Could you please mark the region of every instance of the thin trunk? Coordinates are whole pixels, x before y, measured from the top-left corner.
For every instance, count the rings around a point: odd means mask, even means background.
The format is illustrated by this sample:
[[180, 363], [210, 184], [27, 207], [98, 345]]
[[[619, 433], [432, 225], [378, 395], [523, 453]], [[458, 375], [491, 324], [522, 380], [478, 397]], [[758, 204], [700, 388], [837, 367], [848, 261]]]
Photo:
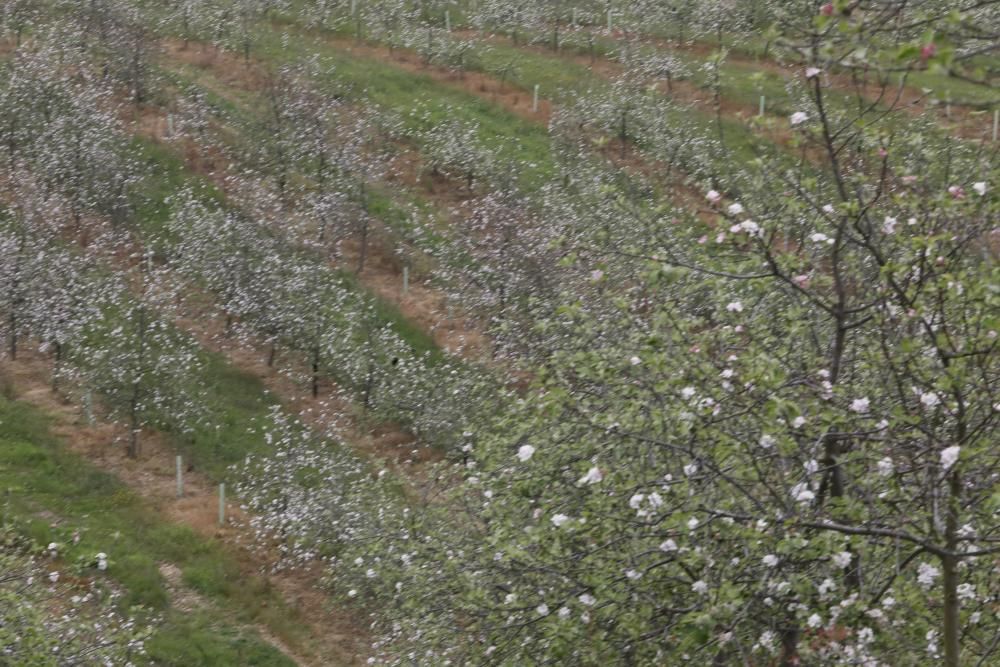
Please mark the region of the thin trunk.
[[15, 305], [11, 310], [9, 317], [10, 338], [9, 343], [9, 356], [11, 360], [16, 360], [17, 348], [17, 332], [16, 328], [17, 324]]
[[357, 270], [357, 274], [361, 274], [363, 272], [366, 260], [368, 244], [369, 230], [369, 224], [366, 218], [362, 223], [361, 232], [361, 244]]
[[140, 376], [133, 380], [130, 402], [130, 433], [128, 454], [132, 458], [139, 458], [139, 405], [141, 390], [141, 374], [144, 368], [145, 358], [146, 333], [145, 329], [146, 315], [144, 307], [139, 307], [138, 341], [139, 345], [137, 363], [136, 367]]
[[319, 392], [319, 378], [320, 356], [320, 348], [318, 345], [314, 347], [312, 363], [312, 378], [311, 389], [313, 398], [318, 398]]
[[63, 348], [61, 342], [55, 342], [55, 350], [54, 363], [52, 375], [52, 392], [58, 392], [58, 386], [59, 374], [61, 366]]
[[961, 485], [958, 471], [954, 470], [948, 475], [949, 493], [946, 522], [946, 542], [949, 555], [942, 559], [944, 603], [943, 613], [944, 639], [944, 667], [961, 667], [961, 651], [960, 602], [957, 591], [960, 578], [958, 570], [959, 560], [954, 554], [958, 546], [957, 538], [959, 518], [959, 502], [961, 491]]

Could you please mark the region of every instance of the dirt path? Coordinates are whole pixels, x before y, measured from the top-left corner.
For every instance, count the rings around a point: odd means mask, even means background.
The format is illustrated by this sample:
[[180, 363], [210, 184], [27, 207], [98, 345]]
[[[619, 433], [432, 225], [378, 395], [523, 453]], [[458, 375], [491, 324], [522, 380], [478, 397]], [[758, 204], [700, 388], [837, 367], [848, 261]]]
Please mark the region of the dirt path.
[[[0, 362], [0, 373], [13, 385], [18, 398], [42, 410], [53, 418], [52, 432], [72, 450], [100, 469], [114, 475], [170, 521], [188, 526], [204, 538], [223, 544], [245, 577], [261, 577], [277, 591], [308, 632], [308, 645], [291, 647], [263, 625], [254, 627], [264, 638], [300, 665], [309, 666], [341, 665], [347, 667], [362, 664], [367, 648], [364, 627], [355, 615], [331, 607], [328, 596], [314, 585], [321, 574], [317, 571], [273, 571], [270, 563], [263, 561], [244, 513], [233, 500], [226, 503], [227, 524], [218, 525], [218, 498], [216, 485], [197, 471], [186, 471], [184, 478], [184, 497], [176, 498], [174, 450], [164, 436], [144, 430], [141, 437], [142, 450], [137, 460], [126, 456], [127, 428], [100, 420], [90, 425], [79, 408], [53, 392], [49, 384], [50, 365], [48, 359], [25, 347], [16, 362]], [[172, 576], [176, 566], [166, 563], [160, 568], [179, 608], [208, 603], [192, 591], [178, 585], [179, 579]]]

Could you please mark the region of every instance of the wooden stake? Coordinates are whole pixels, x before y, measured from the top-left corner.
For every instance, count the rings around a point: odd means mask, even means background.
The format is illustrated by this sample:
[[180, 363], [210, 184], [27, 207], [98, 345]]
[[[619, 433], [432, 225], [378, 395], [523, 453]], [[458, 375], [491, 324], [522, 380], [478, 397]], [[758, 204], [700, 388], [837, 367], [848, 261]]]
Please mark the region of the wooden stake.
[[86, 418], [88, 425], [94, 425], [95, 421], [93, 407], [92, 391], [88, 388], [86, 391], [84, 399], [84, 409]]
[[175, 460], [176, 464], [176, 493], [178, 498], [183, 497], [183, 479], [182, 456], [178, 455]]
[[225, 484], [221, 482], [219, 486], [218, 503], [219, 501], [218, 510], [218, 517], [219, 525], [224, 525], [225, 521]]

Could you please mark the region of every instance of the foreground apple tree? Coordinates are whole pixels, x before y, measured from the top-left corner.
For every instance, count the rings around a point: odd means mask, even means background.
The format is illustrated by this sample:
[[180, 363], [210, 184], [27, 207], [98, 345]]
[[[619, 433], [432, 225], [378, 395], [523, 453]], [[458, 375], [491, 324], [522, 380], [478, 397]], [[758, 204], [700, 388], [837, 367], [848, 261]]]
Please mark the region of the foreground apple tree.
[[448, 498], [400, 512], [399, 530], [341, 546], [332, 573], [341, 590], [372, 600], [382, 662], [471, 664], [733, 664], [986, 665], [997, 660], [998, 489], [1000, 457], [995, 445], [1000, 416], [996, 158], [992, 145], [949, 136], [931, 119], [903, 110], [889, 93], [897, 81], [848, 99], [833, 81], [835, 73], [862, 66], [899, 73], [936, 66], [961, 71], [970, 44], [952, 47], [962, 35], [976, 35], [973, 15], [939, 18], [941, 4], [852, 12], [835, 4], [781, 17], [786, 46], [812, 45], [793, 85], [799, 109], [779, 127], [800, 159], [776, 148], [746, 168], [734, 160], [706, 160], [703, 210], [648, 208], [646, 233], [604, 252], [644, 268], [641, 300], [621, 296], [595, 313], [586, 301], [568, 299], [535, 325], [551, 339], [551, 354], [535, 373], [535, 387], [506, 410], [466, 432], [462, 484], [449, 484]]

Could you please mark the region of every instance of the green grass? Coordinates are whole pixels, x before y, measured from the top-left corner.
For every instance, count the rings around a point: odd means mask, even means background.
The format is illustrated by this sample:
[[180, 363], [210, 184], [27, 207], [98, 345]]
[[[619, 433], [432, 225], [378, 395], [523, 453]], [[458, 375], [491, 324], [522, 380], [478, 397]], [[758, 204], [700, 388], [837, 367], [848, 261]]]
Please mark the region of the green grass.
[[[323, 35], [293, 25], [287, 27], [294, 37], [285, 44], [275, 30], [261, 34], [254, 51], [256, 57], [275, 64], [299, 62], [313, 55], [317, 55], [323, 68], [333, 67], [333, 72], [325, 83], [340, 91], [346, 90], [354, 100], [374, 104], [386, 111], [398, 114], [405, 127], [414, 130], [456, 119], [478, 125], [483, 145], [496, 151], [502, 161], [517, 165], [519, 184], [526, 189], [537, 187], [556, 175], [556, 168], [552, 159], [547, 129], [542, 125], [525, 120], [485, 99], [464, 91], [458, 86], [440, 82], [428, 75], [408, 71], [390, 63], [352, 54], [330, 43]], [[414, 116], [410, 113], [415, 106], [421, 106], [427, 115]]]
[[[300, 636], [292, 611], [257, 578], [244, 578], [234, 560], [221, 546], [204, 540], [187, 527], [166, 522], [151, 507], [111, 475], [98, 470], [68, 450], [51, 434], [48, 417], [30, 405], [0, 396], [0, 490], [4, 492], [3, 521], [17, 525], [38, 544], [61, 543], [61, 569], [80, 568], [85, 575], [97, 574], [88, 564], [97, 552], [108, 552], [111, 564], [106, 574], [127, 589], [122, 604], [126, 609], [140, 604], [151, 613], [163, 615], [163, 624], [150, 644], [150, 656], [159, 664], [174, 665], [237, 666], [246, 664], [285, 666], [293, 663], [240, 624], [262, 623], [281, 636]], [[167, 589], [157, 567], [160, 562], [171, 562], [182, 570], [185, 583], [217, 606], [216, 613], [191, 618], [169, 606]], [[79, 543], [73, 544], [72, 534], [80, 533]]]

